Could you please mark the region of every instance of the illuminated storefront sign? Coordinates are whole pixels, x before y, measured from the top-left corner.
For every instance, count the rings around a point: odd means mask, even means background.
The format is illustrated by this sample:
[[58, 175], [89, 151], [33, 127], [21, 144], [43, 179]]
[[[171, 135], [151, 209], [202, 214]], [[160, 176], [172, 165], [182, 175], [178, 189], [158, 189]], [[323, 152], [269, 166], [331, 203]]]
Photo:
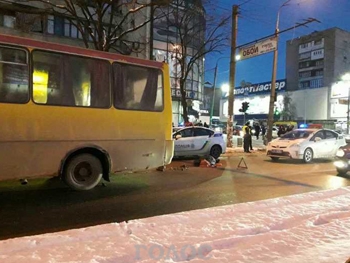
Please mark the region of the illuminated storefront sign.
[[[259, 95], [269, 93], [270, 93], [271, 89], [271, 82], [263, 82], [265, 83], [254, 84], [244, 87], [236, 87], [234, 91], [235, 96], [240, 96]], [[276, 83], [276, 92], [283, 91], [285, 91], [286, 87], [286, 80], [284, 79], [282, 80], [277, 80]], [[227, 93], [225, 97], [229, 96], [228, 95]]]

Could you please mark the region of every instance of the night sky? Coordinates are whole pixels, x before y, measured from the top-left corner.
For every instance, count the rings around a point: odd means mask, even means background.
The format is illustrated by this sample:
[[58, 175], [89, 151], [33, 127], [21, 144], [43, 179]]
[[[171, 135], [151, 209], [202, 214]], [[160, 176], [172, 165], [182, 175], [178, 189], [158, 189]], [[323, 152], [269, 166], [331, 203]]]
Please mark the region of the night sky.
[[[285, 63], [286, 41], [300, 36], [307, 35], [315, 31], [321, 31], [330, 28], [337, 27], [350, 32], [350, 0], [291, 0], [290, 4], [281, 9], [280, 18], [280, 30], [291, 27], [309, 17], [318, 19], [321, 23], [314, 22], [307, 25], [309, 27], [300, 27], [294, 30], [281, 34], [279, 40], [277, 79], [281, 79], [285, 78]], [[286, 0], [220, 0], [212, 2], [216, 11], [220, 14], [231, 13], [233, 3], [238, 5], [246, 3], [240, 6], [240, 15], [238, 19], [238, 30], [237, 45], [241, 45], [274, 33], [278, 9]], [[253, 83], [258, 83], [271, 81], [273, 53], [270, 53], [238, 62], [236, 68], [236, 76], [235, 87], [239, 86], [242, 80]], [[207, 55], [205, 62], [206, 67], [205, 80], [213, 83], [213, 75], [216, 62], [219, 57], [230, 57], [230, 50], [229, 48], [221, 54]], [[229, 59], [220, 59], [218, 66], [217, 87], [221, 87], [222, 83], [228, 83], [229, 79]]]

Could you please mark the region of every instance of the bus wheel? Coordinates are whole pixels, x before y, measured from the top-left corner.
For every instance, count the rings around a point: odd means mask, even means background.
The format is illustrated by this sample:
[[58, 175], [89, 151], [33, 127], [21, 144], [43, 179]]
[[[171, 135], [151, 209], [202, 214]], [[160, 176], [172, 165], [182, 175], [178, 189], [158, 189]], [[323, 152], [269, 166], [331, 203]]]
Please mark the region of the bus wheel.
[[63, 177], [64, 181], [74, 190], [89, 190], [95, 187], [100, 181], [102, 177], [103, 172], [103, 168], [100, 160], [95, 156], [87, 153], [83, 153], [75, 156], [69, 159], [65, 166]]

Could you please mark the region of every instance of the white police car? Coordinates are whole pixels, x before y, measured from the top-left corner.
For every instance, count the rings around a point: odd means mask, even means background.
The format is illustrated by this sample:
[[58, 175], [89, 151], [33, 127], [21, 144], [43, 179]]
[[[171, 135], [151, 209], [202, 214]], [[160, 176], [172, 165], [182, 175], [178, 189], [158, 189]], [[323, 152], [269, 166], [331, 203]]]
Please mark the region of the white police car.
[[179, 130], [173, 133], [173, 139], [175, 140], [175, 144], [174, 157], [191, 156], [197, 156], [202, 157], [210, 155], [216, 159], [218, 159], [222, 153], [226, 153], [226, 144], [223, 137], [222, 133], [214, 131], [210, 129], [202, 127], [194, 127], [186, 127]]
[[317, 158], [334, 158], [338, 149], [346, 144], [344, 136], [328, 129], [295, 129], [270, 142], [267, 147], [267, 156], [271, 157], [272, 160], [276, 161], [280, 158], [301, 159], [306, 163], [308, 163]]

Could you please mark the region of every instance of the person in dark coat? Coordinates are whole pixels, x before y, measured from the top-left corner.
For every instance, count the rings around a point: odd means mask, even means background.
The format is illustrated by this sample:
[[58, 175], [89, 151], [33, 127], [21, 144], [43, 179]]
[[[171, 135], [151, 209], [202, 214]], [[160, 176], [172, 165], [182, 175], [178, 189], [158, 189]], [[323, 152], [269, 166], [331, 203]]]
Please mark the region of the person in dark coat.
[[257, 123], [254, 128], [255, 128], [255, 133], [257, 141], [259, 139], [260, 127]]
[[204, 121], [204, 126], [205, 128], [209, 128], [209, 125], [205, 122]]
[[285, 127], [282, 125], [279, 127], [278, 134], [277, 132], [278, 137], [280, 137], [284, 134], [286, 133]]
[[249, 148], [251, 144], [251, 136], [249, 127], [245, 127], [245, 133], [243, 139], [243, 144], [244, 152], [246, 153], [250, 153]]
[[249, 128], [250, 140], [249, 142], [250, 150], [253, 150], [252, 143], [252, 126], [249, 125], [248, 128]]
[[263, 140], [264, 138], [266, 133], [266, 129], [264, 125], [262, 125], [261, 128], [261, 133]]

